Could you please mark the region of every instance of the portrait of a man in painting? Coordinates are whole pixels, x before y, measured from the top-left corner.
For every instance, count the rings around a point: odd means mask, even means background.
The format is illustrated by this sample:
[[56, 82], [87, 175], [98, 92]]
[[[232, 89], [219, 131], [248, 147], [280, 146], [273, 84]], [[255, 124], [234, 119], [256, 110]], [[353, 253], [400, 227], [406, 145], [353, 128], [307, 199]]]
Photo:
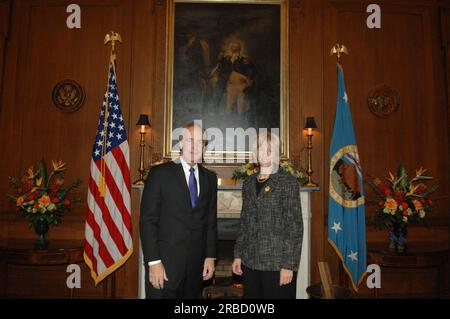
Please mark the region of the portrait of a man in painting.
[[[204, 129], [212, 127], [217, 128], [225, 132], [226, 128], [280, 128], [280, 116], [281, 104], [280, 91], [281, 77], [280, 46], [280, 28], [281, 10], [280, 5], [226, 3], [175, 3], [173, 18], [173, 77], [169, 102], [172, 109], [172, 128], [179, 127], [192, 120], [201, 119]], [[224, 146], [226, 151], [238, 151], [232, 141], [227, 141]]]

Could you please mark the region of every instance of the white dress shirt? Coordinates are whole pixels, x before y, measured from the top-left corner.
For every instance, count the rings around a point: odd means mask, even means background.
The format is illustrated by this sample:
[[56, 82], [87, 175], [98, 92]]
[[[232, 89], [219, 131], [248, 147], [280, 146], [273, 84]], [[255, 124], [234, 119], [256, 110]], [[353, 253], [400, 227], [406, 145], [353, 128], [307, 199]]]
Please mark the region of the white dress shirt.
[[[187, 186], [189, 187], [190, 170], [191, 166], [186, 162], [182, 156], [181, 157], [180, 155], [179, 160], [181, 164], [185, 175]], [[200, 186], [199, 179], [198, 166], [196, 163], [193, 167], [194, 169], [194, 173], [197, 185], [197, 196], [199, 196], [200, 192]], [[156, 261], [152, 261], [148, 262], [148, 265], [151, 266], [157, 264], [161, 262], [161, 260], [154, 260]]]
[[[190, 172], [191, 166], [185, 161], [183, 157], [179, 156], [181, 157], [179, 159], [181, 163], [185, 174], [186, 182], [189, 188], [189, 184]], [[196, 163], [193, 167], [195, 171], [194, 172], [195, 177], [197, 185], [197, 195], [198, 197], [200, 193], [199, 174], [198, 170], [198, 166]]]

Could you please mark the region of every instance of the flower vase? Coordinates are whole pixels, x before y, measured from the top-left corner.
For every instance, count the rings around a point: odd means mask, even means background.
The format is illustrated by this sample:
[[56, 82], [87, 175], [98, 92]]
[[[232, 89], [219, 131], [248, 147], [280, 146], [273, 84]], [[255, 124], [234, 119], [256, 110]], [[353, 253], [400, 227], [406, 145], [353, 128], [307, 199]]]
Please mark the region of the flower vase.
[[389, 250], [393, 252], [399, 253], [403, 253], [406, 249], [407, 248], [406, 244], [407, 228], [407, 224], [405, 223], [395, 223], [392, 228], [389, 234]]
[[47, 220], [39, 220], [35, 223], [34, 228], [35, 231], [38, 235], [38, 240], [35, 241], [35, 247], [38, 249], [46, 249], [48, 246], [48, 241], [45, 237], [49, 229], [49, 225]]

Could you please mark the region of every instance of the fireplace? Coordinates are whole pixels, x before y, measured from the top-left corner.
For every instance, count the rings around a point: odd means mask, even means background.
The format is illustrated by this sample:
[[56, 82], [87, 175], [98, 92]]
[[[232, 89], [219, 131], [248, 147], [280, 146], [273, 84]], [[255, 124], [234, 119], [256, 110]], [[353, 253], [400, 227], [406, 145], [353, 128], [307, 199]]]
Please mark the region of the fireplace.
[[218, 233], [217, 254], [218, 252], [215, 277], [220, 278], [232, 278], [239, 281], [240, 277], [232, 274], [231, 266], [233, 258], [234, 244], [238, 234], [240, 225], [240, 213], [242, 205], [241, 186], [239, 185], [227, 186], [223, 185], [219, 185], [217, 198], [217, 229]]
[[218, 277], [228, 277], [233, 276], [232, 274], [231, 265], [233, 260], [234, 254], [234, 246], [237, 235], [239, 230], [239, 226], [240, 220], [238, 219], [218, 218], [217, 224], [218, 230], [217, 255], [217, 262], [215, 276]]
[[217, 246], [217, 259], [215, 273], [213, 279], [207, 282], [204, 282], [203, 297], [209, 299], [237, 299], [242, 298], [243, 292], [242, 281], [242, 277], [232, 273], [232, 263], [234, 255], [234, 245], [239, 231], [240, 223], [240, 219], [232, 217], [225, 217], [220, 213], [218, 213], [217, 226], [218, 237]]
[[232, 241], [236, 240], [238, 233], [240, 225], [240, 221], [239, 217], [237, 218], [221, 218], [219, 214], [217, 221], [218, 240], [223, 241]]

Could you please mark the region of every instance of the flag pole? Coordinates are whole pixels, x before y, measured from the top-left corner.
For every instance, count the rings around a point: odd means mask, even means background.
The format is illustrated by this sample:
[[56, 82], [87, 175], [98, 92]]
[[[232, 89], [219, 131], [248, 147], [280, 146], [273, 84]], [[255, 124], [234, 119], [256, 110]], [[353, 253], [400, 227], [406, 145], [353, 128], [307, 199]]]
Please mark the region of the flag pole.
[[106, 141], [107, 137], [107, 126], [109, 114], [109, 93], [110, 89], [109, 82], [109, 76], [110, 72], [109, 70], [111, 63], [115, 71], [116, 54], [115, 49], [116, 41], [122, 44], [122, 39], [119, 33], [112, 31], [105, 35], [104, 41], [104, 45], [111, 43], [110, 58], [108, 66], [108, 81], [107, 88], [105, 96], [105, 110], [103, 130], [102, 151], [100, 170], [100, 175], [99, 188], [100, 196], [104, 197], [106, 193], [106, 186], [105, 179], [106, 165], [104, 157], [106, 153], [107, 145]]
[[[356, 255], [359, 251], [353, 252], [351, 249], [351, 257], [344, 252], [347, 248], [347, 243], [344, 242], [344, 247], [340, 247], [336, 241], [336, 239], [332, 239], [330, 235], [330, 231], [328, 231], [328, 242], [336, 253], [340, 262], [339, 275], [341, 284], [345, 286], [350, 282], [352, 289], [357, 292], [359, 286], [367, 274], [366, 269], [366, 247], [365, 224], [363, 221], [364, 228], [362, 228], [363, 238], [363, 252], [359, 255], [363, 255], [363, 269], [358, 269], [356, 274], [360, 277], [355, 280], [353, 278], [352, 270], [348, 267], [345, 261], [347, 257], [357, 261]], [[339, 59], [344, 55], [349, 55], [347, 47], [345, 45], [337, 43], [330, 49], [330, 56], [335, 55], [338, 69], [338, 97], [335, 124], [340, 107], [340, 105], [349, 108], [347, 94], [345, 90], [345, 84], [343, 80], [343, 69]], [[339, 206], [339, 211], [343, 211], [346, 209], [359, 209], [362, 205], [362, 213], [358, 218], [364, 218], [364, 196], [362, 192], [356, 201], [356, 207], [347, 207], [343, 205], [344, 201], [342, 196], [335, 191], [331, 192], [332, 185], [331, 176], [331, 170], [333, 166], [330, 165], [330, 185], [328, 210], [328, 225], [330, 225], [330, 217], [332, 213], [330, 209], [330, 205], [335, 204]], [[337, 151], [330, 151], [330, 155], [331, 159], [335, 158], [335, 161], [343, 156], [338, 153], [345, 148], [349, 149], [345, 152], [355, 152], [357, 158], [359, 158], [356, 146], [356, 142], [348, 141], [341, 141]], [[344, 231], [340, 226], [341, 222], [338, 222], [335, 232]], [[352, 122], [350, 111], [346, 113], [348, 117], [347, 121]], [[339, 88], [342, 84], [344, 90], [340, 92], [343, 96], [339, 95]], [[333, 128], [332, 147], [335, 133]], [[354, 131], [351, 125], [351, 135], [354, 135]], [[360, 166], [357, 159], [355, 165]], [[361, 186], [362, 184], [362, 173], [361, 175]], [[362, 232], [359, 228], [357, 232]], [[343, 104], [342, 100], [346, 101]], [[361, 270], [361, 274], [358, 273]]]

